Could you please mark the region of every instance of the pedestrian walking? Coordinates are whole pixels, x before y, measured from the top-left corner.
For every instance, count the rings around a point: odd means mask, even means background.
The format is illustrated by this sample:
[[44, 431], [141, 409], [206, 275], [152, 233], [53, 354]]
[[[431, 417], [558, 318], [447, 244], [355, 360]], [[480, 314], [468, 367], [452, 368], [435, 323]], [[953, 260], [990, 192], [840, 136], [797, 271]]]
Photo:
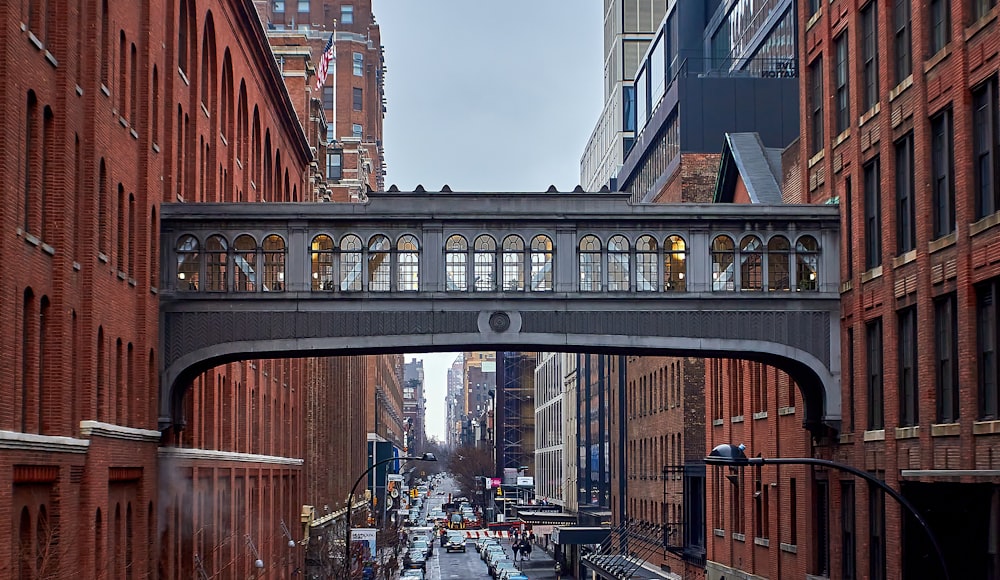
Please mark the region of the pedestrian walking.
[[522, 558], [527, 558], [525, 559], [530, 560], [530, 556], [532, 549], [531, 543], [528, 541], [524, 541], [522, 547]]

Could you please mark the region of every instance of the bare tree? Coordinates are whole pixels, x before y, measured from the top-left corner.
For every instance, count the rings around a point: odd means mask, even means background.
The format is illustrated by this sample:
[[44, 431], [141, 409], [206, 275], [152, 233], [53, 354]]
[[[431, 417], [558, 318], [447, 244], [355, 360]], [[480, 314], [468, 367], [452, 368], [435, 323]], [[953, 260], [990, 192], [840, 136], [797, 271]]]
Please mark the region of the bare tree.
[[476, 477], [491, 477], [495, 471], [495, 465], [493, 457], [489, 449], [467, 446], [453, 449], [446, 462], [446, 466], [459, 485], [461, 493], [468, 497], [473, 497], [477, 487], [476, 482]]

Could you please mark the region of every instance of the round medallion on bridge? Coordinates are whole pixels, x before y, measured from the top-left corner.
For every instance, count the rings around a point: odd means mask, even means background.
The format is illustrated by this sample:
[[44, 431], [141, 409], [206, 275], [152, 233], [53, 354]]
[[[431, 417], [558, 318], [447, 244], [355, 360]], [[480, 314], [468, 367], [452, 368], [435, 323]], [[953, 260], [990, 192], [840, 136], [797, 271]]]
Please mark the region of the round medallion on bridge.
[[496, 332], [505, 332], [511, 327], [511, 321], [509, 315], [503, 312], [495, 312], [490, 315], [489, 322], [490, 328]]

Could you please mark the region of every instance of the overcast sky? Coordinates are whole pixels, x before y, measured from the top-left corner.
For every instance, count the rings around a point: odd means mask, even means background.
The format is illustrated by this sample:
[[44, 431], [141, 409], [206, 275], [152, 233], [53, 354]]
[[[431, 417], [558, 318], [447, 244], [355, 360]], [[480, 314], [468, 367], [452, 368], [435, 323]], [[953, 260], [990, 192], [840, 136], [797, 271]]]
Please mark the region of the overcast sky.
[[[603, 106], [602, 0], [373, 0], [373, 9], [385, 49], [387, 107], [383, 140], [387, 162], [387, 186], [394, 183], [402, 190], [413, 190], [419, 183], [432, 192], [447, 184], [455, 191], [544, 191], [552, 183], [561, 191], [569, 191], [579, 183], [579, 159]], [[406, 356], [425, 359], [428, 436], [444, 439], [446, 372], [458, 353]]]

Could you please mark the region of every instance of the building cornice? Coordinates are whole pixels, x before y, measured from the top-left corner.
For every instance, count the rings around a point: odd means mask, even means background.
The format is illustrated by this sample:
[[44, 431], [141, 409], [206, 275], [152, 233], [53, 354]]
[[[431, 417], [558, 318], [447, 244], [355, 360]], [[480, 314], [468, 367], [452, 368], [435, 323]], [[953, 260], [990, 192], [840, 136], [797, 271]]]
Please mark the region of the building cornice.
[[90, 440], [61, 436], [52, 436], [0, 430], [0, 450], [10, 450], [36, 452], [77, 453], [87, 453], [90, 444]]
[[246, 31], [250, 52], [255, 53], [251, 60], [258, 60], [262, 66], [259, 69], [262, 80], [281, 104], [277, 107], [283, 116], [290, 134], [289, 142], [300, 157], [304, 166], [313, 159], [308, 141], [282, 77], [263, 24], [252, 0], [234, 0], [232, 4], [236, 12], [236, 16], [242, 24], [241, 28]]
[[160, 431], [133, 428], [112, 424], [91, 420], [80, 421], [81, 436], [92, 437], [96, 436], [100, 437], [125, 440], [152, 442], [159, 442], [161, 438]]
[[300, 458], [294, 458], [213, 450], [167, 447], [161, 447], [158, 451], [160, 458], [197, 461], [226, 461], [233, 462], [300, 466], [304, 464], [304, 460]]

